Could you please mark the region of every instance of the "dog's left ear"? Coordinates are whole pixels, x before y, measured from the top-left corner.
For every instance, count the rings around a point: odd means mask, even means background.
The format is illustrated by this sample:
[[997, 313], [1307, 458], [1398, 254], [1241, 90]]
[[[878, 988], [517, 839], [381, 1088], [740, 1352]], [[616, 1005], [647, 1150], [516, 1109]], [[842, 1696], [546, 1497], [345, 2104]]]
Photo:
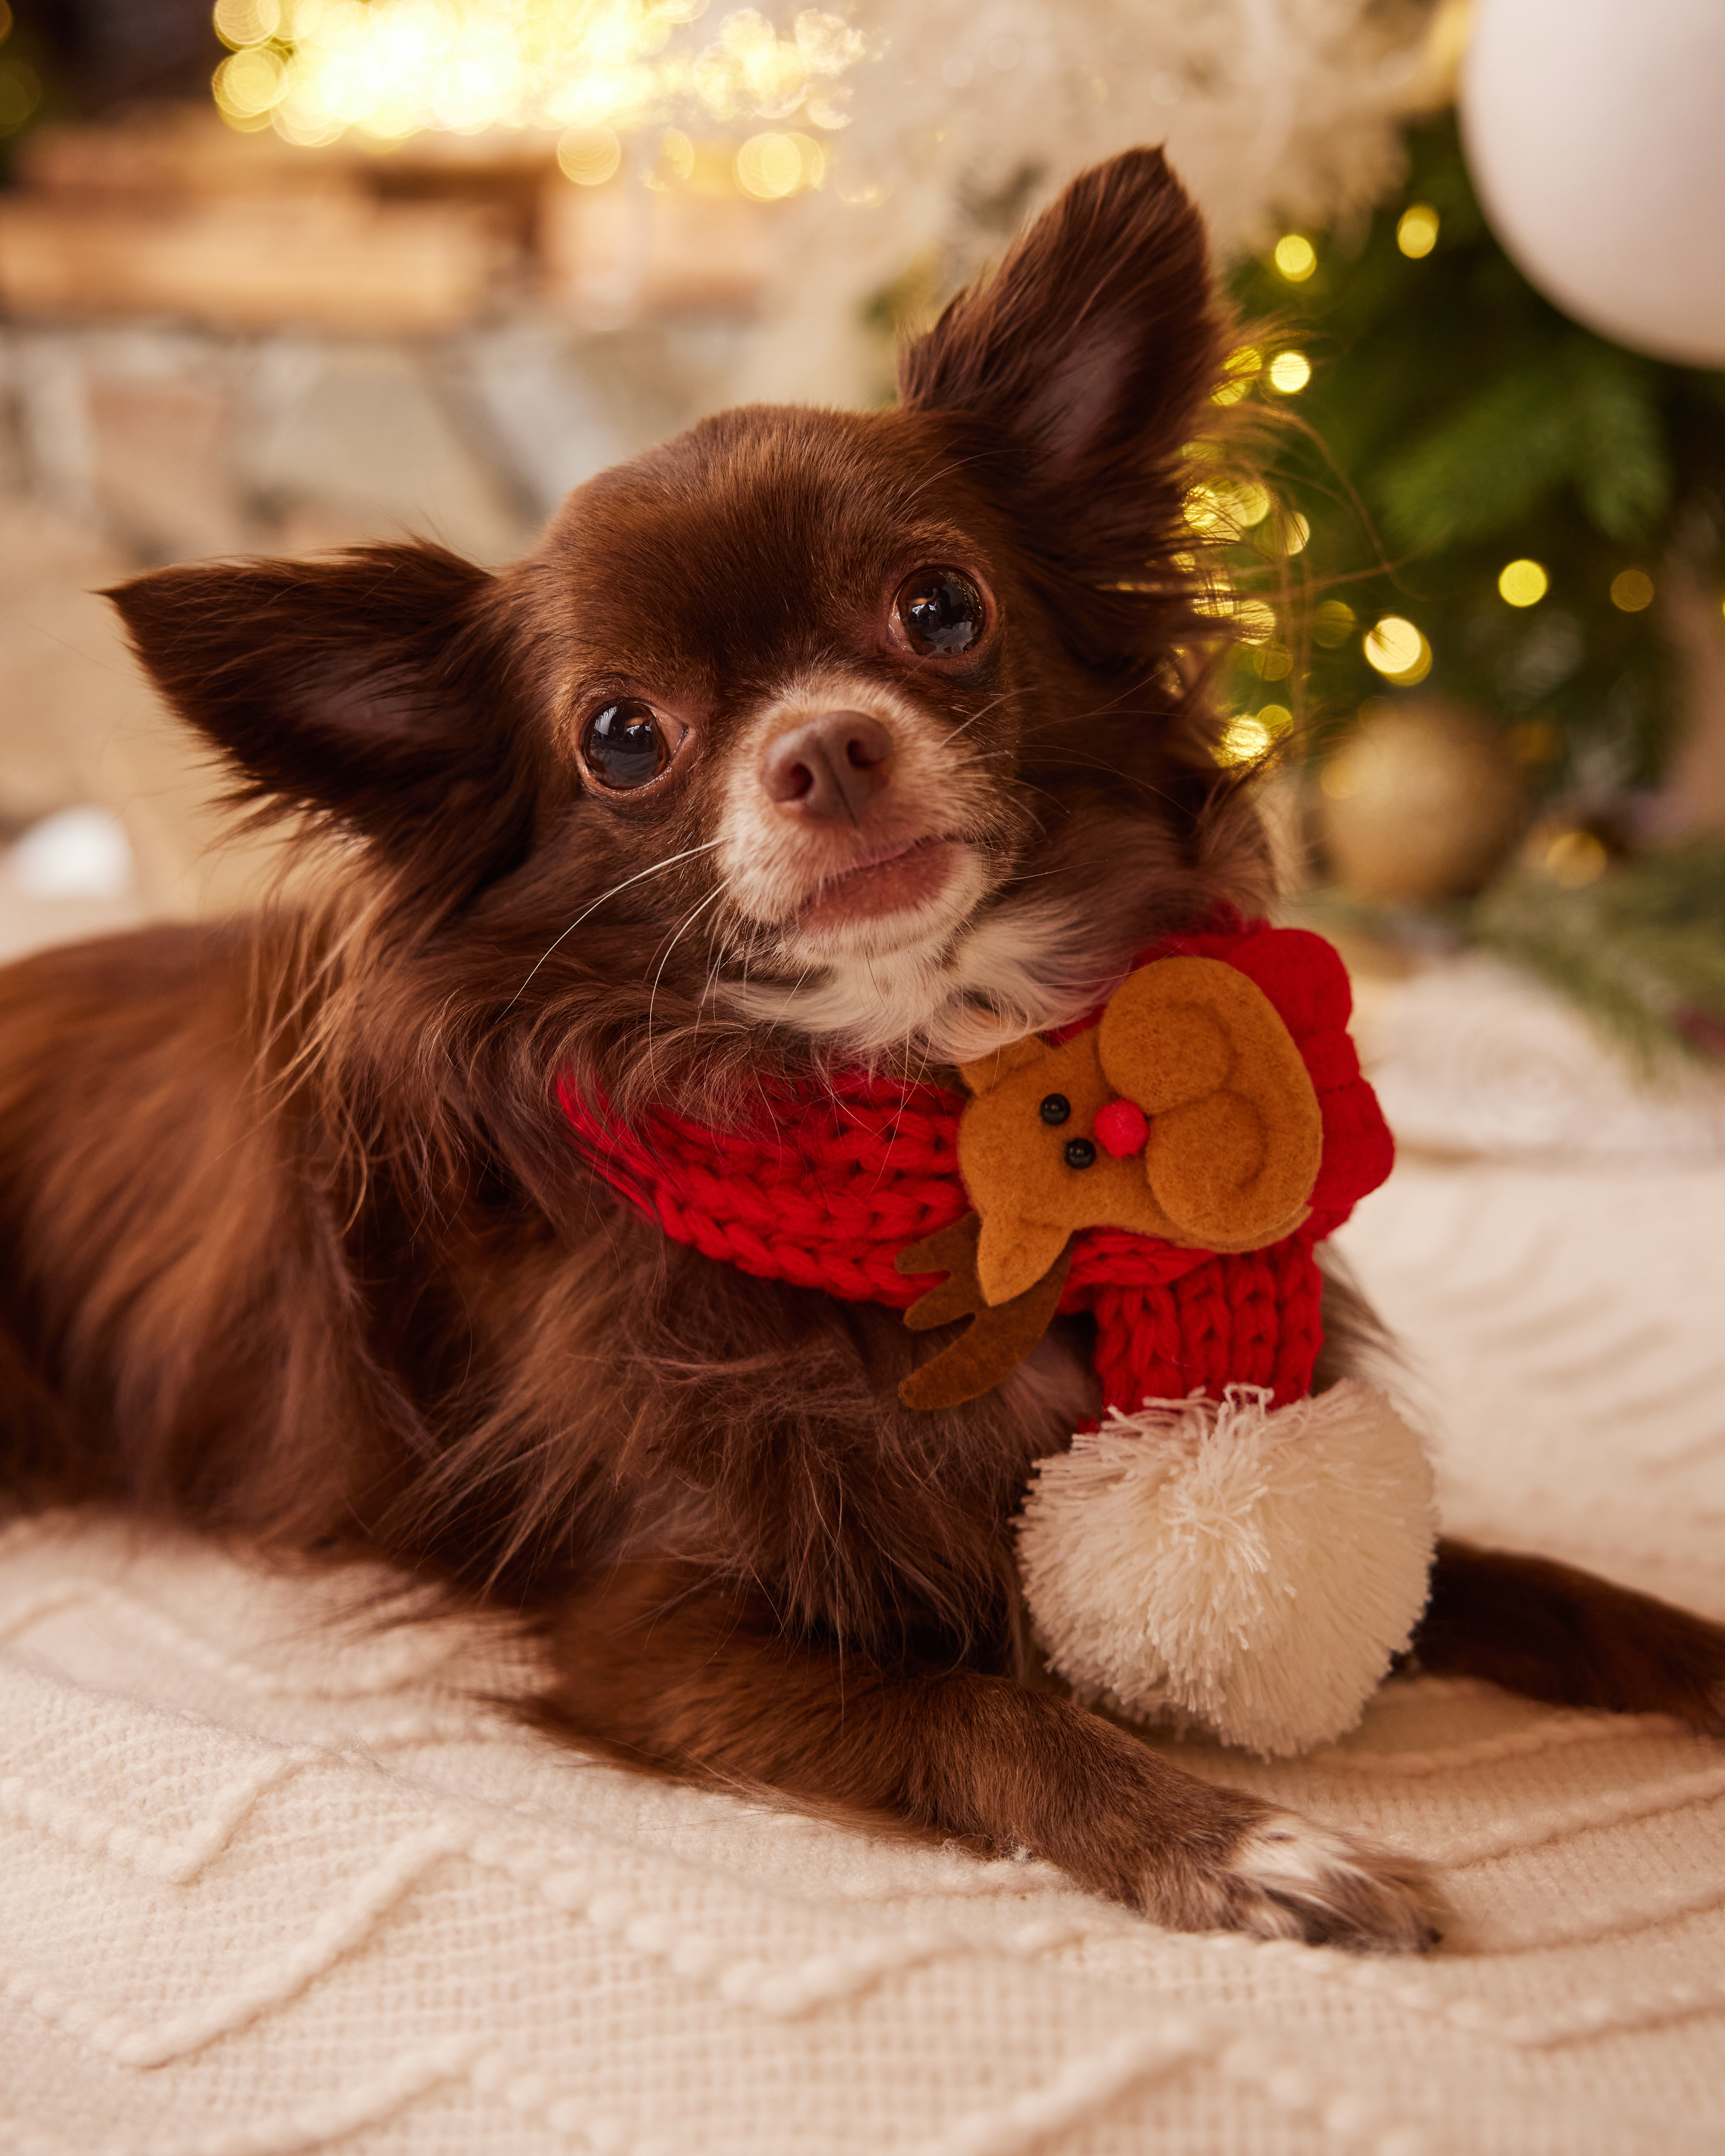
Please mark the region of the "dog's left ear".
[[1175, 526], [1183, 486], [1177, 458], [1219, 376], [1227, 332], [1213, 289], [1203, 221], [1157, 150], [1134, 150], [1084, 173], [1019, 237], [993, 279], [960, 293], [932, 329], [901, 355], [901, 398], [909, 410], [976, 419], [1008, 444], [1015, 506], [1034, 507], [1045, 547], [1089, 581], [1142, 574], [1147, 548]]

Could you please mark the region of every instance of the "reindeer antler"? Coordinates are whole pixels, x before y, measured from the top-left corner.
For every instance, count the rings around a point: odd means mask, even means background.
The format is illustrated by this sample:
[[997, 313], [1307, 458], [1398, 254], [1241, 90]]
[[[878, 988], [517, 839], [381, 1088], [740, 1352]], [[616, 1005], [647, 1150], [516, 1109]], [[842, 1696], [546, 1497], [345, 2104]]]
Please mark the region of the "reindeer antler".
[[900, 1253], [895, 1263], [900, 1273], [909, 1276], [944, 1271], [947, 1279], [926, 1293], [906, 1313], [906, 1324], [919, 1332], [968, 1316], [973, 1320], [963, 1336], [903, 1380], [898, 1391], [904, 1404], [915, 1409], [939, 1409], [962, 1404], [993, 1389], [1015, 1369], [1042, 1337], [1055, 1314], [1070, 1266], [1072, 1248], [1070, 1236], [1046, 1273], [1017, 1296], [996, 1306], [988, 1304], [978, 1275], [978, 1250], [982, 1222], [975, 1212]]

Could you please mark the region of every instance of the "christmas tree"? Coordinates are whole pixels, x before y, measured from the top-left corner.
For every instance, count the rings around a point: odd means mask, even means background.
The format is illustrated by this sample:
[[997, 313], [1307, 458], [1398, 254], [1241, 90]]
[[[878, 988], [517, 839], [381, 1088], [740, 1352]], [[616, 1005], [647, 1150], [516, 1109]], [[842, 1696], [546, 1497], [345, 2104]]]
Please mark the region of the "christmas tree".
[[[1604, 341], [1555, 310], [1526, 281], [1492, 237], [1470, 186], [1452, 116], [1446, 113], [1408, 131], [1406, 182], [1366, 218], [1323, 234], [1286, 234], [1269, 256], [1245, 262], [1232, 281], [1244, 316], [1273, 323], [1276, 333], [1235, 360], [1240, 391], [1296, 409], [1303, 425], [1276, 440], [1269, 482], [1310, 526], [1299, 566], [1308, 582], [1299, 698], [1313, 747], [1352, 721], [1365, 698], [1422, 685], [1498, 722], [1540, 793], [1629, 793], [1657, 783], [1674, 733], [1678, 689], [1656, 602], [1662, 577], [1681, 556], [1716, 574], [1725, 492], [1725, 376], [1666, 365]], [[1254, 690], [1278, 654], [1247, 649], [1240, 708], [1291, 700]], [[1371, 634], [1387, 619], [1415, 631]]]
[[[1661, 593], [1702, 580], [1718, 608], [1725, 498], [1725, 375], [1666, 365], [1602, 340], [1558, 311], [1527, 283], [1492, 237], [1470, 184], [1453, 117], [1446, 113], [1409, 128], [1405, 182], [1367, 217], [1322, 233], [1291, 233], [1235, 270], [1231, 288], [1244, 319], [1266, 326], [1234, 357], [1220, 399], [1245, 415], [1280, 407], [1255, 483], [1218, 472], [1190, 513], [1225, 543], [1235, 611], [1250, 631], [1233, 658], [1236, 753], [1258, 755], [1279, 742], [1338, 796], [1353, 792], [1365, 742], [1378, 762], [1441, 751], [1445, 728], [1466, 742], [1485, 840], [1471, 858], [1490, 869], [1531, 815], [1538, 839], [1476, 896], [1480, 872], [1430, 893], [1414, 931], [1440, 926], [1529, 962], [1618, 1031], [1717, 1052], [1725, 1042], [1725, 838], [1660, 850], [1648, 810], [1685, 724], [1683, 675]], [[1419, 773], [1399, 788], [1410, 845], [1418, 836]], [[1484, 750], [1496, 753], [1509, 792], [1494, 798]], [[1409, 916], [1378, 908], [1378, 927], [1406, 933]]]

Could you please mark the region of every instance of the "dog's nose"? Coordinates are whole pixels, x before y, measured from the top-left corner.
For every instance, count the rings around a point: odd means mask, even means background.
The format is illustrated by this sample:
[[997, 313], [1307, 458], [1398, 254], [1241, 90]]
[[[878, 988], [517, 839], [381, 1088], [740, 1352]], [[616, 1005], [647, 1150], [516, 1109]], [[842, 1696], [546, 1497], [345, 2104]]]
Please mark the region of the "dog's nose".
[[777, 738], [768, 748], [761, 767], [761, 782], [768, 798], [782, 809], [810, 819], [857, 822], [871, 797], [886, 783], [893, 743], [883, 724], [863, 712], [839, 710], [825, 711]]

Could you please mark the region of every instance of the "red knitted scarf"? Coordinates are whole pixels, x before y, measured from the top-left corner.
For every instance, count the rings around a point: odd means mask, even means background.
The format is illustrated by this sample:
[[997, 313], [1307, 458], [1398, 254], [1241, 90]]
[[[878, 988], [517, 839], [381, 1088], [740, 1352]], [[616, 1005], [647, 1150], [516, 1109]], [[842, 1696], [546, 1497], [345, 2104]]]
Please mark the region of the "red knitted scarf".
[[[936, 1281], [897, 1273], [896, 1254], [972, 1209], [959, 1175], [956, 1135], [966, 1096], [942, 1087], [849, 1071], [781, 1088], [747, 1127], [716, 1129], [663, 1111], [629, 1129], [585, 1101], [565, 1075], [558, 1096], [589, 1164], [619, 1194], [673, 1239], [757, 1276], [905, 1310]], [[1279, 1407], [1307, 1394], [1321, 1342], [1320, 1279], [1312, 1251], [1390, 1172], [1393, 1142], [1346, 1029], [1352, 1004], [1347, 976], [1332, 947], [1313, 934], [1241, 921], [1230, 912], [1140, 954], [1136, 965], [1179, 954], [1223, 960], [1245, 973], [1276, 1006], [1306, 1062], [1322, 1109], [1324, 1150], [1307, 1219], [1284, 1241], [1251, 1253], [1214, 1254], [1115, 1229], [1081, 1231], [1060, 1310], [1091, 1312], [1096, 1322], [1095, 1363], [1106, 1404], [1132, 1413], [1147, 1399], [1182, 1399], [1196, 1389], [1215, 1399], [1229, 1383], [1268, 1387]], [[1098, 1022], [1098, 1010], [1061, 1037]]]

